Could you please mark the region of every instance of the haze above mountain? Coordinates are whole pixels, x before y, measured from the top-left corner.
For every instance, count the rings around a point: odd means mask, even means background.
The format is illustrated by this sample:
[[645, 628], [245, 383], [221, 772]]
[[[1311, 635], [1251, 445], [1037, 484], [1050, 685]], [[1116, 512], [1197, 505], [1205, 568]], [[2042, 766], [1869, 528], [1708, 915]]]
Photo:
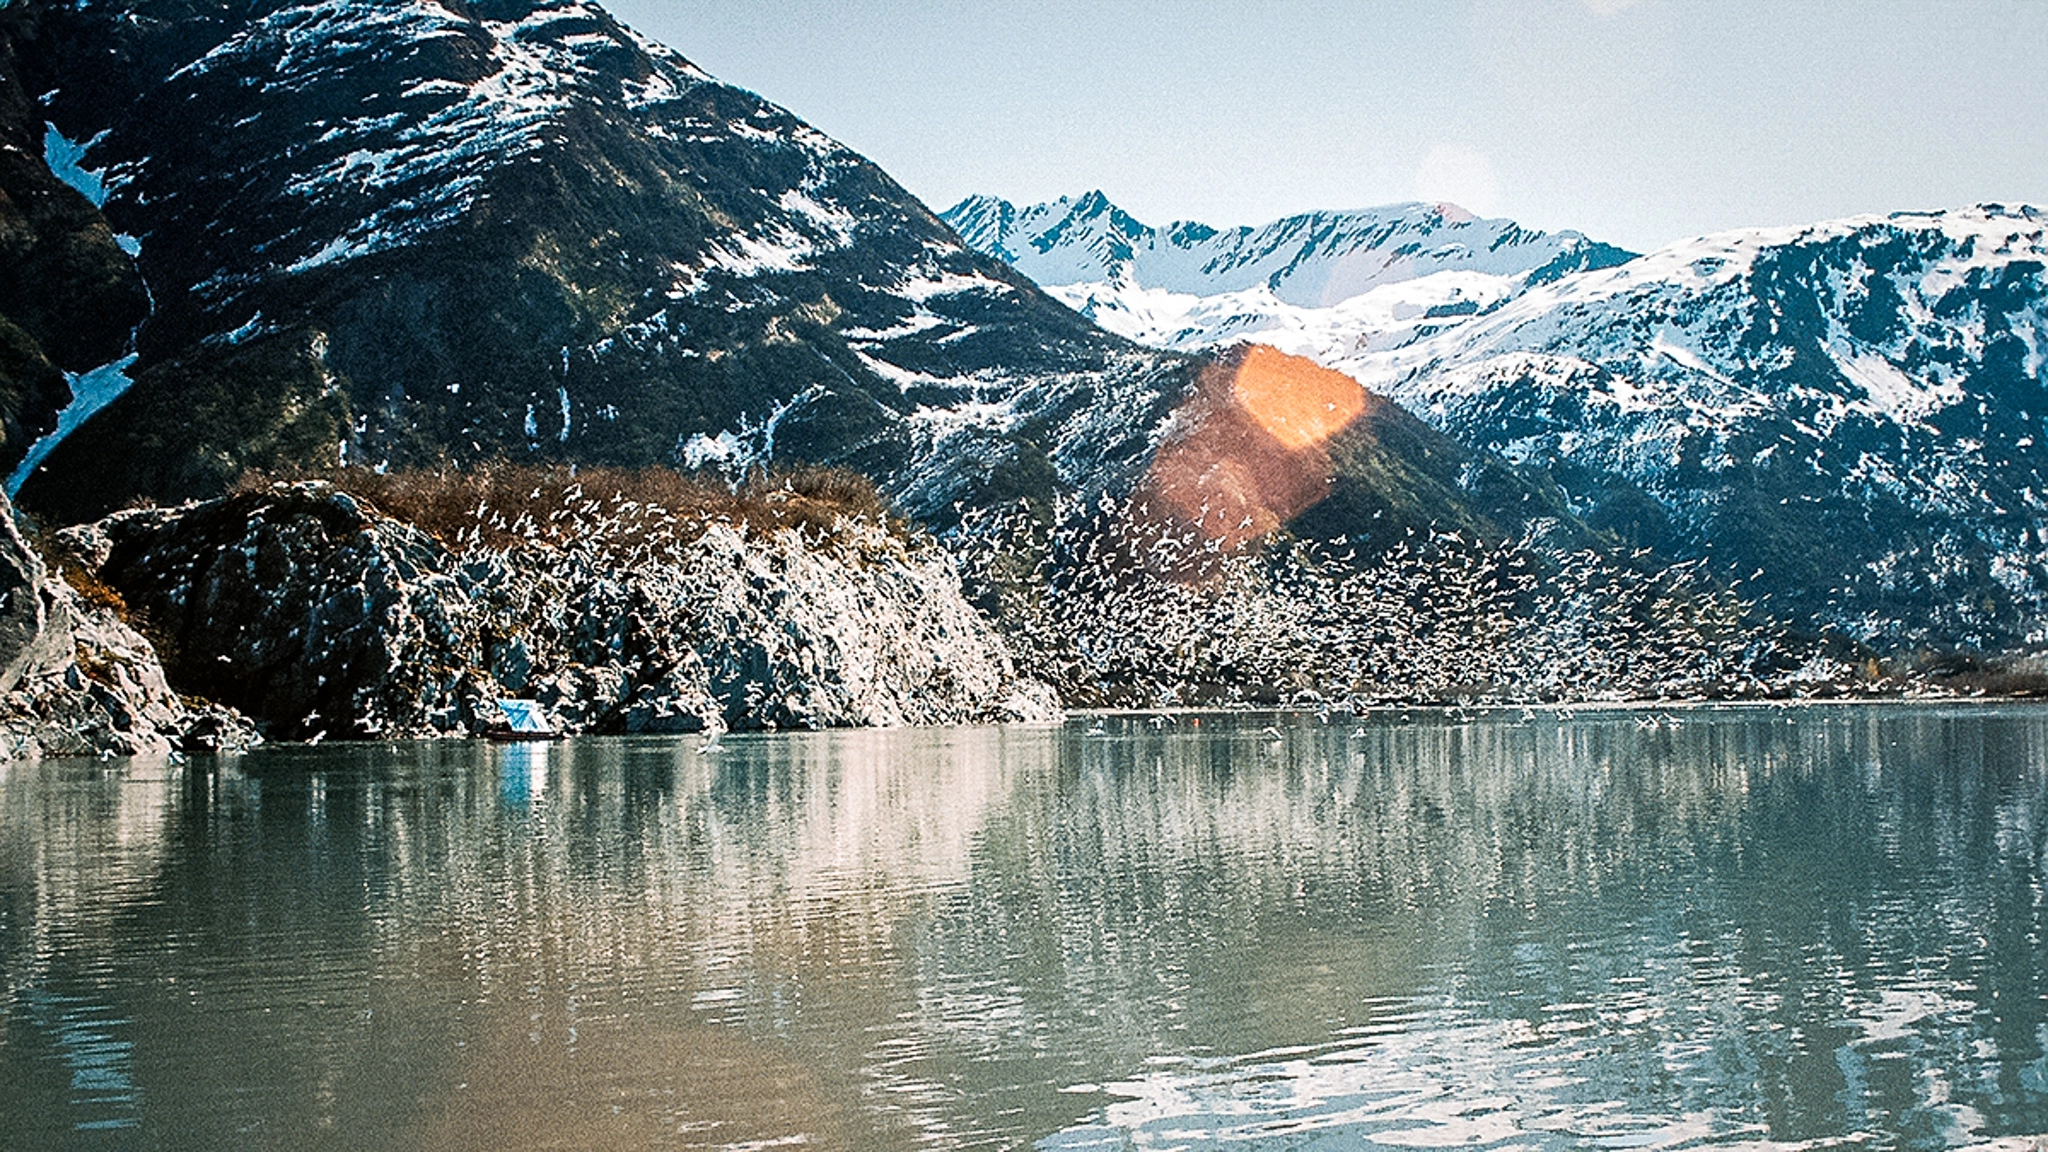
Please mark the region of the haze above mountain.
[[1380, 0], [1368, 5], [1219, 0], [1193, 5], [1144, 0], [1054, 0], [1028, 5], [802, 0], [618, 0], [618, 15], [731, 83], [770, 95], [879, 164], [935, 208], [987, 191], [1027, 204], [1094, 187], [1144, 221], [1258, 222], [1332, 207], [1443, 200], [1547, 230], [1571, 228], [1639, 252], [1710, 231], [1988, 201], [2048, 201], [2048, 68], [2048, 6], [2031, 0], [1899, 0], [1857, 9], [1751, 0]]

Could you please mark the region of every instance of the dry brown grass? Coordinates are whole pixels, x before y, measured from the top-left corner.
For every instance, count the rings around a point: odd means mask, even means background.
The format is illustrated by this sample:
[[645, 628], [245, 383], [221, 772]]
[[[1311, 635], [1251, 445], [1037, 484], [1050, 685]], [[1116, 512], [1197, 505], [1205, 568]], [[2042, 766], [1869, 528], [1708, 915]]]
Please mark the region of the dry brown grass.
[[66, 582], [87, 604], [110, 611], [125, 622], [130, 621], [130, 611], [123, 597], [96, 574], [68, 559], [60, 559], [53, 562]]
[[1917, 665], [1909, 674], [1957, 695], [2022, 698], [2048, 698], [2048, 670], [2039, 654], [2031, 658], [1972, 654], [1953, 654], [1940, 655], [1923, 653], [1913, 663]]
[[830, 539], [842, 519], [875, 522], [900, 533], [903, 528], [870, 480], [854, 472], [835, 468], [797, 467], [757, 476], [737, 489], [665, 468], [626, 469], [498, 464], [466, 469], [444, 468], [378, 472], [354, 467], [290, 474], [248, 473], [237, 486], [238, 492], [259, 491], [280, 480], [322, 480], [394, 518], [417, 527], [451, 548], [483, 546], [501, 550], [535, 543], [561, 546], [579, 542], [608, 552], [694, 539], [711, 523], [744, 524], [760, 532], [794, 528], [816, 538]]

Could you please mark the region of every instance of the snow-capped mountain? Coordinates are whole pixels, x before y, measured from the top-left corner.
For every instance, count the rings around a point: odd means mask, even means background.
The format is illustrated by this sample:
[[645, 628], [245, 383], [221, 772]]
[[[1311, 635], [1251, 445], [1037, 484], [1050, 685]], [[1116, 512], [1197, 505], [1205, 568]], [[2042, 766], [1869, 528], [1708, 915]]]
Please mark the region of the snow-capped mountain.
[[[156, 306], [140, 333], [131, 389], [62, 443], [23, 488], [23, 504], [72, 520], [137, 497], [210, 495], [247, 466], [545, 459], [633, 465], [777, 456], [846, 463], [885, 478], [912, 509], [926, 511], [1001, 485], [1087, 475], [1132, 452], [1127, 425], [1179, 395], [1180, 361], [1131, 347], [1078, 319], [1005, 266], [974, 252], [883, 172], [779, 107], [718, 81], [583, 0], [17, 0], [3, 10], [16, 67], [4, 96], [61, 145], [75, 179], [96, 188], [111, 226], [130, 237]], [[1071, 391], [1120, 399], [1106, 428], [1097, 403], [1061, 403]]]
[[[1285, 299], [1290, 269], [1335, 251], [1327, 241], [1239, 261], [1252, 239], [1291, 225], [1218, 234], [1195, 225], [1149, 230], [1096, 195], [1024, 209], [977, 197], [944, 214], [970, 242], [1043, 279], [1053, 294], [1113, 330], [1154, 346], [1196, 349], [1254, 340], [1315, 360], [1399, 401], [1468, 448], [1548, 472], [1586, 521], [1672, 559], [1699, 557], [1787, 616], [1885, 643], [1952, 642], [1998, 647], [2048, 641], [2048, 303], [2044, 303], [2048, 216], [2037, 208], [1992, 206], [1736, 232], [1689, 241], [1634, 259], [1571, 234], [1537, 238], [1500, 222], [1462, 221], [1400, 206], [1376, 215], [1436, 238], [1352, 249], [1367, 273], [1305, 277]], [[1220, 237], [1231, 256], [1192, 257]], [[1329, 293], [1364, 287], [1331, 304]]]
[[[584, 0], [12, 0], [0, 21], [0, 247], [65, 260], [0, 262], [0, 423], [11, 454], [82, 419], [22, 487], [22, 504], [55, 520], [82, 520], [133, 498], [213, 495], [248, 468], [532, 460], [741, 466], [773, 458], [845, 463], [877, 477], [908, 512], [942, 522], [955, 503], [1131, 486], [1177, 434], [1201, 374], [1183, 356], [1127, 344], [974, 247], [871, 164], [769, 102], [718, 82]], [[1840, 622], [1865, 635], [2007, 642], [2043, 634], [2043, 247], [2037, 210], [1992, 208], [1714, 238], [1637, 259], [1570, 233], [1547, 236], [1429, 206], [1313, 215], [1259, 229], [1145, 228], [1094, 196], [1046, 213], [975, 200], [948, 214], [975, 242], [1047, 277], [1068, 300], [1094, 290], [1105, 325], [1146, 315], [1148, 343], [1206, 346], [1250, 331], [1394, 395], [1442, 431], [1379, 408], [1308, 453], [1267, 454], [1290, 470], [1312, 455], [1330, 494], [1293, 522], [1317, 534], [1470, 523], [1490, 536], [1584, 515], [1669, 557], [1702, 556], [1804, 619]], [[1273, 426], [1238, 430], [1262, 443], [1323, 422], [1272, 386], [1255, 396]]]
[[1576, 270], [1613, 266], [1631, 255], [1573, 232], [1546, 233], [1524, 229], [1510, 220], [1480, 219], [1452, 205], [1411, 203], [1354, 211], [1307, 213], [1255, 227], [1221, 229], [1189, 221], [1158, 228], [1145, 225], [1097, 192], [1021, 208], [1001, 199], [974, 195], [940, 214], [971, 247], [1008, 262], [1066, 304], [1112, 332], [1147, 345], [1190, 351], [1271, 333], [1372, 322], [1384, 340], [1408, 339], [1497, 305], [1531, 284], [1545, 283]]
[[1965, 210], [1859, 217], [1806, 227], [1732, 232], [1674, 245], [1616, 268], [1590, 271], [1533, 288], [1489, 314], [1400, 348], [1377, 349], [1364, 334], [1329, 330], [1285, 344], [1392, 396], [1463, 443], [1548, 468], [1588, 519], [1671, 554], [1710, 556], [1723, 572], [1784, 606], [1871, 637], [2010, 643], [2048, 641], [2048, 212], [1988, 204]]

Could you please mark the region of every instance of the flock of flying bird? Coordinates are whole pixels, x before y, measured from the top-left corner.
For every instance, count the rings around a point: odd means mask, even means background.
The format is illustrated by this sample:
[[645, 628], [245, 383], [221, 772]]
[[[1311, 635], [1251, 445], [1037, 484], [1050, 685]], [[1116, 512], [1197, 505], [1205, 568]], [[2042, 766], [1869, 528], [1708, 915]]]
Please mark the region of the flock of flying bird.
[[1557, 553], [1528, 540], [1485, 545], [1453, 533], [1419, 534], [1375, 555], [1363, 555], [1349, 540], [1277, 540], [1232, 553], [1194, 527], [1173, 527], [1135, 500], [1066, 501], [1047, 515], [1020, 505], [969, 516], [953, 545], [971, 597], [1000, 623], [1026, 673], [1049, 681], [1070, 704], [1104, 707], [1246, 704], [1299, 707], [1470, 702], [1550, 702], [1766, 695], [1788, 675], [1828, 675], [1806, 654], [1788, 651], [1782, 633], [1733, 593], [1713, 586], [1698, 563], [1651, 569], [1589, 551]]
[[[1351, 541], [1273, 537], [1233, 550], [1196, 526], [1169, 523], [1137, 498], [1071, 497], [1047, 507], [1022, 503], [968, 513], [946, 541], [968, 594], [1006, 636], [1021, 673], [1049, 683], [1068, 706], [1146, 708], [1201, 705], [1307, 707], [1723, 698], [1776, 694], [1788, 676], [1832, 677], [1843, 670], [1817, 667], [1814, 654], [1790, 651], [1783, 632], [1731, 591], [1714, 586], [1698, 563], [1649, 569], [1627, 555], [1553, 551], [1530, 539], [1485, 545], [1455, 533], [1419, 533], [1375, 554]], [[479, 503], [473, 524], [454, 540], [459, 552], [519, 550], [525, 568], [550, 555], [540, 583], [588, 587], [621, 575], [695, 617], [706, 584], [699, 517], [658, 503], [590, 497], [572, 482], [511, 516]]]

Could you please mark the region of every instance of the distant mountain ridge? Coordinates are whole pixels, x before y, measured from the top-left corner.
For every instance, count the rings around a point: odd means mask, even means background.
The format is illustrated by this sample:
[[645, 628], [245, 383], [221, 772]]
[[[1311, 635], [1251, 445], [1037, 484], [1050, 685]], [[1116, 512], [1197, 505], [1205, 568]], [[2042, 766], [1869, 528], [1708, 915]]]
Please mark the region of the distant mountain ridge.
[[1362, 210], [1303, 213], [1255, 227], [1220, 228], [1184, 220], [1159, 229], [1140, 222], [1098, 191], [1024, 207], [990, 196], [971, 196], [939, 214], [971, 247], [1003, 259], [1044, 287], [1096, 282], [1208, 296], [1266, 286], [1282, 302], [1299, 307], [1327, 307], [1379, 286], [1451, 270], [1517, 276], [1541, 283], [1580, 269], [1612, 266], [1633, 255], [1574, 232], [1550, 233], [1528, 230], [1508, 220], [1483, 220], [1451, 204], [1404, 203]]
[[1494, 312], [1403, 347], [1374, 351], [1336, 331], [1292, 347], [1395, 398], [1463, 443], [1549, 469], [1588, 518], [1671, 554], [1707, 556], [1759, 594], [1865, 637], [1901, 642], [1960, 641], [1995, 647], [2048, 643], [2048, 211], [2036, 207], [1985, 205], [1961, 210], [1856, 217], [1802, 227], [1735, 231], [1676, 244], [1617, 268], [1587, 272], [1532, 289]]
[[1151, 228], [1097, 192], [1021, 207], [992, 196], [971, 196], [940, 214], [970, 246], [1008, 262], [1059, 299], [1112, 332], [1154, 346], [1190, 351], [1270, 330], [1297, 329], [1328, 308], [1379, 290], [1399, 297], [1390, 321], [1454, 318], [1491, 306], [1529, 284], [1548, 282], [1571, 272], [1620, 264], [1633, 255], [1575, 232], [1543, 233], [1510, 221], [1481, 219], [1450, 204], [1405, 203], [1361, 210], [1303, 213], [1255, 227], [1218, 228], [1192, 221]]

